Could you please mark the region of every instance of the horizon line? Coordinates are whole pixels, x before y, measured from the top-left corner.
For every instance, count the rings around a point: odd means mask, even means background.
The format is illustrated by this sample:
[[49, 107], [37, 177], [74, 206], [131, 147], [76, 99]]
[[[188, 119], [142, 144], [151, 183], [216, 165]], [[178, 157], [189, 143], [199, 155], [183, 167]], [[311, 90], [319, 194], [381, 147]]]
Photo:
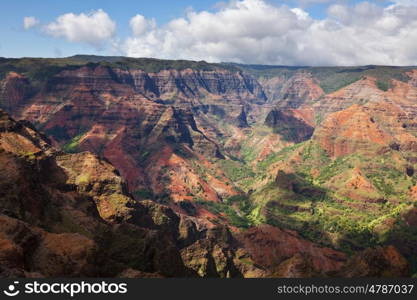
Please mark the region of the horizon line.
[[197, 60], [177, 58], [177, 59], [160, 58], [152, 57], [135, 57], [119, 55], [108, 55], [86, 54], [74, 54], [74, 55], [63, 57], [47, 57], [43, 56], [33, 57], [29, 56], [15, 57], [10, 57], [0, 56], [0, 59], [58, 59], [69, 59], [79, 57], [86, 57], [109, 58], [118, 58], [141, 59], [145, 59], [167, 61], [181, 61], [203, 63], [211, 64], [215, 65], [224, 64], [234, 65], [251, 66], [275, 67], [288, 68], [353, 68], [376, 67], [408, 68], [416, 68], [417, 65], [379, 65], [375, 64], [355, 65], [286, 65], [254, 63], [229, 62], [211, 62], [204, 60]]

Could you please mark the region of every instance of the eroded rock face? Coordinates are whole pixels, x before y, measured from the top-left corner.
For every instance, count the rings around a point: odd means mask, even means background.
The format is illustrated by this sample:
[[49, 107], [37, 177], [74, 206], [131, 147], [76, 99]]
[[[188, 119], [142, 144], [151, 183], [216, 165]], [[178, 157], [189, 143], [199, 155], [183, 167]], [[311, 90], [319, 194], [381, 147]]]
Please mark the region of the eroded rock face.
[[40, 276], [53, 277], [70, 277], [93, 276], [96, 274], [96, 267], [94, 264], [94, 257], [96, 249], [95, 242], [77, 233], [63, 233], [59, 234], [49, 233], [37, 227], [33, 227], [26, 223], [4, 215], [0, 215], [1, 252], [0, 256], [2, 261], [0, 273], [2, 277], [31, 277], [37, 272]]
[[286, 140], [297, 143], [302, 142], [309, 139], [313, 135], [314, 128], [301, 119], [296, 117], [292, 111], [272, 110], [267, 116], [265, 122], [266, 125], [272, 128], [275, 132], [280, 134]]
[[[354, 104], [348, 107], [344, 105], [333, 109], [337, 112], [327, 114], [323, 121], [316, 129], [313, 137], [330, 156], [335, 157], [339, 157], [355, 153], [366, 155], [380, 154], [391, 150], [400, 151], [406, 156], [409, 161], [414, 161], [414, 156], [410, 150], [417, 141], [410, 119], [410, 115], [415, 115], [417, 108], [415, 105], [410, 104], [411, 99], [406, 96], [400, 97], [400, 85], [405, 90], [404, 83], [396, 83], [395, 88], [386, 92], [379, 90], [375, 87], [375, 80], [368, 79], [355, 83], [336, 93], [346, 94], [347, 98], [352, 100]], [[326, 112], [319, 109], [322, 114]], [[360, 99], [366, 99], [361, 103]], [[407, 89], [411, 88], [407, 85]], [[322, 104], [324, 100], [319, 102]], [[330, 98], [334, 96], [329, 95]]]
[[232, 234], [227, 227], [221, 226], [210, 228], [201, 233], [202, 238], [196, 240], [196, 242], [181, 249], [181, 255], [186, 265], [197, 272], [200, 276], [207, 277], [263, 277], [267, 274], [266, 270], [255, 265], [249, 253], [240, 244]]
[[[0, 183], [0, 214], [26, 225], [29, 229], [36, 262], [29, 266], [21, 263], [28, 259], [28, 250], [4, 232], [0, 237], [0, 261], [4, 261], [5, 275], [43, 276], [88, 276], [169, 277], [178, 276], [227, 277], [304, 277], [332, 275], [355, 276], [405, 274], [405, 264], [394, 250], [369, 249], [349, 260], [342, 252], [320, 246], [303, 238], [295, 232], [268, 226], [253, 227], [244, 232], [232, 226], [225, 213], [212, 208], [228, 203], [230, 196], [242, 195], [241, 187], [250, 194], [269, 185], [272, 199], [261, 208], [261, 214], [269, 214], [269, 210], [286, 210], [292, 213], [305, 213], [309, 218], [326, 195], [337, 206], [377, 213], [385, 206], [393, 207], [417, 199], [415, 180], [417, 141], [417, 71], [410, 71], [406, 81], [390, 80], [388, 89], [382, 91], [376, 78], [367, 75], [332, 93], [325, 94], [316, 74], [302, 68], [289, 76], [256, 78], [243, 72], [220, 67], [207, 69], [172, 69], [146, 72], [136, 67], [110, 67], [97, 63], [61, 67], [42, 78], [12, 72], [5, 75], [0, 84], [0, 106], [17, 118], [31, 120], [51, 138], [51, 142], [26, 121], [15, 121], [0, 111]], [[398, 167], [401, 176], [393, 173], [392, 178], [407, 178], [400, 184], [382, 180], [377, 172], [388, 160]], [[402, 237], [388, 242], [408, 257], [416, 250], [414, 241], [405, 242]], [[371, 231], [395, 235], [396, 218], [388, 217]], [[401, 213], [400, 221], [412, 229], [415, 217], [410, 204], [408, 214]], [[333, 232], [326, 232], [326, 244], [338, 247], [341, 237]], [[273, 154], [300, 142], [286, 155], [274, 160]], [[374, 259], [390, 270], [387, 274], [371, 263]], [[218, 165], [233, 162], [231, 175]], [[338, 169], [346, 157], [356, 158], [346, 162], [350, 167]], [[268, 170], [256, 168], [265, 158]], [[56, 261], [56, 269], [46, 266], [49, 261]], [[66, 154], [51, 147], [51, 143], [65, 150]], [[395, 190], [397, 186], [407, 191], [401, 195]], [[304, 205], [295, 202], [299, 199], [306, 200]], [[355, 251], [364, 248], [355, 244]], [[357, 264], [358, 270], [348, 271]], [[394, 264], [403, 266], [395, 270]]]
[[157, 98], [157, 97], [169, 99], [170, 95], [177, 95], [181, 98], [194, 98], [208, 93], [237, 99], [247, 97], [251, 97], [253, 101], [265, 101], [266, 98], [259, 84], [254, 78], [242, 73], [236, 73], [229, 71], [220, 69], [216, 71], [199, 71], [191, 69], [185, 69], [183, 70], [164, 70], [157, 73], [146, 73], [140, 70], [134, 70], [126, 72], [119, 70], [113, 70], [123, 82], [132, 83], [136, 91], [140, 91], [150, 98]]
[[380, 90], [377, 86], [375, 78], [369, 77], [365, 77], [351, 84], [332, 93], [326, 95], [321, 99], [312, 105], [315, 111], [320, 115], [324, 116], [328, 114], [346, 109], [353, 105], [357, 104], [359, 105], [364, 104], [368, 102], [377, 101], [384, 99], [384, 91]]
[[125, 183], [117, 173], [116, 169], [108, 163], [98, 159], [94, 154], [87, 152], [83, 152], [77, 154], [61, 155], [56, 158], [58, 166], [63, 169], [66, 177], [66, 184], [76, 186], [79, 193], [87, 195], [93, 199], [96, 204], [100, 217], [108, 222], [115, 222], [123, 220], [128, 221], [131, 217], [133, 208], [135, 207], [136, 202], [127, 195], [127, 188]]
[[177, 246], [180, 251], [182, 260], [187, 268], [196, 275], [203, 277], [249, 277], [247, 276], [261, 277], [266, 274], [265, 270], [259, 268], [254, 265], [249, 254], [245, 250], [236, 239], [227, 226], [221, 226], [209, 227], [207, 223], [197, 218], [175, 214], [173, 210], [165, 206], [159, 205], [151, 201], [144, 201], [143, 204], [147, 213], [152, 217], [153, 225], [150, 226], [171, 234], [174, 239]]
[[[251, 77], [242, 73], [219, 69], [218, 71], [199, 71], [187, 69], [181, 71], [165, 70], [158, 73], [146, 73], [140, 70], [124, 70], [94, 65], [66, 69], [48, 79], [44, 88], [27, 98], [18, 112], [3, 106], [16, 117], [27, 119], [40, 125], [47, 134], [53, 138], [54, 142], [70, 152], [90, 151], [105, 158], [115, 166], [128, 183], [128, 189], [135, 197], [141, 190], [147, 190], [161, 197], [171, 196], [175, 203], [177, 197], [186, 197], [188, 193], [209, 200], [219, 201], [224, 194], [232, 195], [237, 192], [231, 188], [224, 188], [218, 193], [218, 182], [214, 179], [210, 181], [203, 178], [209, 176], [207, 169], [208, 161], [198, 166], [201, 157], [212, 158], [223, 158], [218, 144], [209, 136], [212, 125], [200, 125], [212, 111], [204, 109], [209, 105], [213, 107], [225, 107], [225, 114], [232, 125], [240, 127], [248, 126], [244, 104], [265, 101], [266, 99], [259, 84]], [[186, 167], [195, 179], [187, 182], [176, 179], [181, 175], [176, 166], [168, 163], [165, 156], [167, 152], [197, 161], [197, 165], [186, 162]], [[163, 192], [154, 179], [172, 173], [175, 182]], [[196, 120], [196, 116], [201, 115], [201, 120]], [[222, 178], [221, 183], [229, 180]], [[201, 98], [207, 99], [201, 104]]]
[[280, 107], [288, 109], [293, 108], [293, 109], [298, 108], [307, 102], [320, 98], [324, 93], [319, 85], [317, 80], [313, 77], [311, 73], [299, 71], [288, 80], [276, 76], [266, 80], [261, 80], [263, 86], [266, 92], [268, 98], [268, 102], [276, 103]]
[[314, 137], [331, 157], [337, 157], [349, 154], [358, 151], [370, 153], [374, 153], [377, 149], [376, 148], [389, 145], [393, 140], [392, 136], [383, 129], [372, 117], [364, 107], [357, 105], [353, 105], [347, 109], [331, 114], [320, 126], [316, 131]]
[[10, 72], [3, 81], [0, 94], [0, 99], [2, 103], [2, 108], [6, 109], [9, 113], [18, 113], [22, 109], [23, 109], [26, 103], [24, 102], [32, 96], [35, 90], [31, 85], [30, 81], [24, 76], [15, 72]]
[[[273, 276], [284, 277], [291, 276], [298, 277], [309, 277], [319, 273], [323, 274], [327, 272], [339, 270], [343, 265], [347, 259], [344, 253], [328, 248], [320, 247], [302, 238], [295, 231], [284, 230], [268, 225], [263, 225], [258, 227], [249, 229], [241, 234], [239, 238], [252, 256], [255, 263], [267, 269], [272, 271]], [[299, 265], [303, 267], [295, 267], [298, 271], [293, 270], [294, 265]]]
[[[0, 178], [3, 193], [0, 198], [0, 260], [2, 264], [1, 274], [5, 277], [20, 276], [32, 277], [37, 276], [57, 277], [68, 276], [115, 276], [120, 273], [129, 276], [158, 276], [177, 277], [192, 276], [215, 277], [240, 277], [250, 274], [263, 275], [263, 270], [243, 264], [240, 259], [250, 260], [249, 255], [240, 247], [227, 227], [212, 227], [198, 219], [178, 214], [170, 208], [151, 201], [136, 202], [128, 193], [125, 184], [113, 166], [90, 153], [65, 154], [54, 149], [35, 131], [15, 121], [2, 112], [2, 130], [0, 134], [0, 161], [7, 175]], [[135, 269], [134, 274], [122, 273], [128, 269]]]
[[274, 277], [291, 278], [306, 278], [319, 277], [320, 273], [317, 272], [312, 264], [311, 258], [307, 255], [303, 255], [298, 253], [288, 259], [283, 261], [277, 268], [276, 272], [274, 273]]
[[340, 274], [341, 277], [346, 277], [350, 278], [355, 277], [396, 277], [396, 278], [409, 276], [409, 266], [406, 260], [398, 251], [395, 247], [391, 246], [385, 247], [378, 247], [374, 249], [367, 249], [350, 258], [346, 265], [343, 269]]

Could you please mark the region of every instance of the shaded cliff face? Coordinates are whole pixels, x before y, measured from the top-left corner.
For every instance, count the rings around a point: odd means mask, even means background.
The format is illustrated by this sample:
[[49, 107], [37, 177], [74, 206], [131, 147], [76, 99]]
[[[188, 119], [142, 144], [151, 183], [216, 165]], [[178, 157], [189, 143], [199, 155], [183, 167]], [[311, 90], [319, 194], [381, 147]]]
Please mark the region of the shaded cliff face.
[[12, 113], [16, 113], [24, 107], [26, 99], [27, 100], [33, 95], [34, 89], [31, 85], [28, 79], [24, 76], [15, 72], [10, 72], [3, 81], [2, 84], [0, 99], [2, 100], [2, 107], [8, 111]]
[[124, 71], [115, 69], [114, 71], [119, 82], [132, 84], [135, 90], [150, 98], [174, 103], [178, 101], [192, 99], [196, 100], [202, 97], [215, 97], [219, 100], [223, 100], [232, 101], [238, 104], [246, 103], [246, 101], [257, 102], [263, 103], [266, 99], [260, 84], [252, 77], [240, 72], [232, 72], [220, 69], [215, 71], [200, 71], [191, 69], [177, 70], [163, 70], [157, 73], [146, 73], [141, 70]]
[[309, 139], [313, 135], [314, 128], [308, 124], [302, 119], [295, 116], [293, 111], [272, 110], [267, 116], [265, 120], [265, 124], [273, 129], [277, 133], [281, 135], [284, 139], [296, 143], [302, 142]]
[[[347, 68], [304, 68], [233, 66], [194, 62], [123, 59], [117, 62], [103, 61], [91, 63], [83, 60], [23, 60], [17, 66], [12, 60], [0, 66], [0, 106], [18, 119], [31, 121], [45, 136], [23, 121], [10, 121], [1, 134], [0, 144], [4, 149], [3, 166], [12, 177], [3, 178], [7, 192], [2, 194], [5, 212], [31, 228], [53, 234], [78, 233], [92, 241], [85, 250], [110, 248], [99, 255], [92, 254], [92, 260], [111, 262], [111, 268], [126, 276], [290, 276], [303, 277], [325, 275], [353, 276], [407, 274], [407, 264], [401, 260], [403, 255], [412, 262], [417, 234], [413, 228], [413, 210], [416, 198], [417, 72], [411, 68], [369, 67]], [[52, 218], [43, 207], [53, 207], [64, 204], [71, 216]], [[167, 245], [170, 262], [168, 270], [159, 263], [163, 243]], [[370, 262], [375, 259], [391, 269], [399, 261], [400, 268], [384, 273]], [[82, 262], [90, 272], [114, 276], [111, 270], [90, 270], [89, 262]], [[90, 223], [99, 227], [102, 234], [96, 237]], [[349, 266], [358, 263], [358, 270], [348, 273]], [[33, 198], [21, 196], [34, 189]], [[73, 220], [69, 229], [63, 230], [69, 219]], [[10, 249], [24, 246], [14, 241]], [[130, 248], [141, 249], [133, 254]]]
[[0, 205], [1, 276], [47, 277], [78, 276], [115, 276], [124, 269], [133, 268], [150, 276], [233, 276], [263, 276], [266, 271], [242, 264], [239, 260], [244, 258], [250, 262], [251, 258], [239, 245], [226, 227], [208, 227], [196, 219], [177, 214], [169, 208], [150, 201], [138, 202], [128, 194], [125, 183], [111, 165], [90, 153], [65, 154], [52, 148], [36, 131], [12, 119], [0, 110], [0, 161], [3, 172], [0, 181], [1, 190]]
[[[296, 232], [284, 230], [268, 225], [264, 225], [257, 228], [253, 228], [242, 233], [241, 238], [245, 246], [253, 255], [254, 261], [258, 264], [272, 270], [277, 275], [276, 273], [285, 261], [297, 255], [302, 254], [312, 260], [313, 267], [317, 275], [332, 271], [339, 270], [346, 260], [346, 256], [342, 253], [329, 248], [322, 248], [301, 238]], [[281, 277], [287, 277], [283, 274], [281, 275], [277, 274]]]

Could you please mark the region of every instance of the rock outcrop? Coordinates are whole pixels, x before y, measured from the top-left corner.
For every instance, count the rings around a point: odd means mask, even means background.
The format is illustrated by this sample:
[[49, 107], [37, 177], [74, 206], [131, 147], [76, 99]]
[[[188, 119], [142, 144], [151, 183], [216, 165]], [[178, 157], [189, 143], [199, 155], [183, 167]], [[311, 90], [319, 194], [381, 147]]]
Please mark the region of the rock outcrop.
[[[0, 59], [0, 107], [8, 113], [0, 112], [0, 217], [5, 229], [0, 229], [0, 258], [3, 276], [35, 276], [223, 277], [408, 276], [408, 261], [412, 261], [416, 248], [415, 215], [414, 210], [417, 197], [417, 71], [412, 68], [379, 67], [327, 68], [252, 66], [199, 62], [81, 56], [63, 59]], [[12, 231], [22, 231], [22, 239]]]
[[410, 276], [409, 266], [405, 258], [392, 246], [380, 247], [373, 249], [367, 249], [350, 258], [346, 265], [344, 267], [340, 274], [341, 277], [351, 278], [354, 277], [389, 277], [398, 278]]
[[[240, 238], [245, 246], [251, 254], [255, 263], [269, 270], [272, 270], [272, 275], [280, 277], [312, 277], [319, 274], [323, 275], [327, 272], [336, 271], [342, 267], [347, 258], [344, 253], [328, 248], [318, 246], [300, 237], [296, 232], [288, 230], [284, 230], [268, 225], [265, 225], [249, 229], [241, 234]], [[297, 265], [300, 264], [306, 266], [296, 271], [292, 272], [293, 264]]]
[[277, 133], [281, 135], [284, 139], [296, 143], [302, 142], [308, 140], [313, 135], [314, 128], [301, 119], [296, 117], [292, 111], [273, 110], [266, 116], [265, 124], [273, 129]]
[[262, 275], [266, 271], [240, 263], [240, 259], [244, 257], [250, 261], [250, 256], [238, 244], [226, 226], [209, 228], [199, 220], [178, 214], [168, 207], [149, 201], [138, 202], [128, 194], [125, 183], [111, 165], [90, 153], [65, 154], [52, 148], [36, 131], [12, 119], [0, 110], [0, 162], [5, 175], [0, 177], [1, 194], [0, 201], [0, 242], [1, 246], [0, 257], [2, 264], [1, 274], [6, 277], [39, 276], [55, 277], [66, 276], [114, 276], [132, 267], [148, 278], [149, 273], [164, 276], [242, 277], [248, 274]]

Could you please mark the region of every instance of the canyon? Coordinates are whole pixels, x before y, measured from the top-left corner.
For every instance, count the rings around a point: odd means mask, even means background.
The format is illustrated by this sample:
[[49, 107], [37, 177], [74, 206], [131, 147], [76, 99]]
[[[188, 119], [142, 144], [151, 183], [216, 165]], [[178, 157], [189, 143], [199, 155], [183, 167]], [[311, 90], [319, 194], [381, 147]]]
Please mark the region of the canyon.
[[63, 276], [148, 277], [407, 277], [417, 273], [417, 69], [412, 67], [294, 67], [250, 65], [77, 55], [73, 57], [56, 59], [0, 59], [0, 200], [0, 277], [58, 277]]

